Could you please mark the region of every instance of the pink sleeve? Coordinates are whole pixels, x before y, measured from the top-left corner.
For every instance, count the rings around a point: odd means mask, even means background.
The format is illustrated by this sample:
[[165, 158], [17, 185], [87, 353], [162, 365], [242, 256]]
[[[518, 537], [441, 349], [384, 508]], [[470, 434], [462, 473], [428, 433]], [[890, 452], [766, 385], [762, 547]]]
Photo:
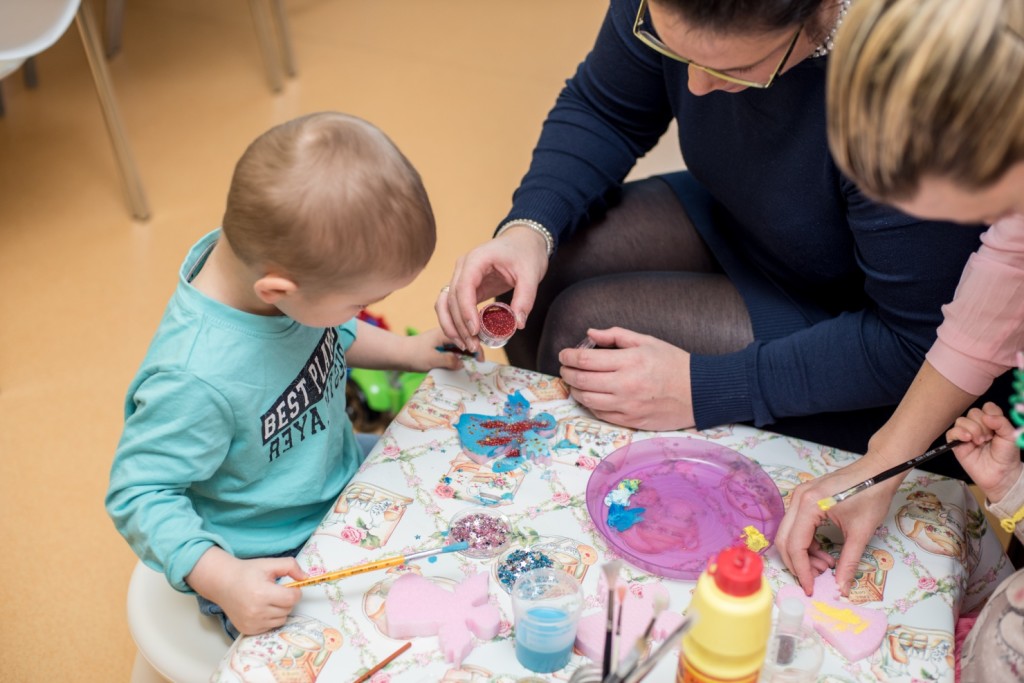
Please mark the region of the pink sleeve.
[[968, 261], [952, 302], [943, 307], [944, 320], [937, 332], [938, 337], [926, 358], [939, 373], [963, 390], [974, 395], [981, 395], [988, 389], [994, 378], [1014, 366], [1017, 351], [1024, 350], [1024, 215], [1017, 215], [998, 222], [982, 235], [982, 246]]

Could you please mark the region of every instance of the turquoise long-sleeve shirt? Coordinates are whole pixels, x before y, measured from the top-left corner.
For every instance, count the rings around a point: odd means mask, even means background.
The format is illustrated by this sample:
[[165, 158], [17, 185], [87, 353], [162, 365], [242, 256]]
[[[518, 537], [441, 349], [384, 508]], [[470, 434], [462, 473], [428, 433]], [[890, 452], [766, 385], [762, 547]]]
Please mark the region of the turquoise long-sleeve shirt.
[[221, 234], [216, 231], [199, 240], [182, 265], [179, 282], [140, 369], [129, 387], [125, 408], [125, 425], [112, 467], [106, 507], [117, 528], [145, 564], [164, 573], [175, 589], [191, 591], [184, 580], [204, 552], [215, 544], [239, 558], [273, 555], [301, 545], [308, 538], [362, 461], [345, 408], [346, 351], [355, 339], [355, 320], [333, 329], [308, 328], [286, 317], [251, 315], [210, 299], [189, 284]]

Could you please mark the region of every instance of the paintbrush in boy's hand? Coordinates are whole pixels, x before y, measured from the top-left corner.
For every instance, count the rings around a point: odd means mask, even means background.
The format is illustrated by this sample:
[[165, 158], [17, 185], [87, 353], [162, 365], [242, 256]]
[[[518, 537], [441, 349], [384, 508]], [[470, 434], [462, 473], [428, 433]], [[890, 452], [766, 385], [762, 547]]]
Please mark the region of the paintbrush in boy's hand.
[[282, 585], [288, 588], [300, 588], [325, 582], [333, 581], [368, 572], [402, 565], [410, 561], [421, 559], [444, 553], [466, 550], [469, 546], [468, 542], [462, 542], [404, 555], [389, 557], [363, 564], [349, 567], [320, 575], [314, 576]]

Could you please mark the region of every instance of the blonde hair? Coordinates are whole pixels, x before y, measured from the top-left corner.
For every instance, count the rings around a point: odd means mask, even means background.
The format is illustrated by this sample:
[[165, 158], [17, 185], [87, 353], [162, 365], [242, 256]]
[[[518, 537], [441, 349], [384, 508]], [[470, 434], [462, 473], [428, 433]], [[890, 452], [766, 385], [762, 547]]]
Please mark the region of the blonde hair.
[[235, 166], [223, 222], [223, 235], [239, 258], [250, 266], [279, 271], [311, 290], [348, 285], [369, 274], [398, 277], [416, 272], [428, 262], [436, 243], [435, 219], [419, 174], [385, 134], [364, 120], [341, 113], [325, 112], [303, 116], [272, 128], [252, 142]]
[[994, 184], [1014, 163], [1024, 160], [1024, 0], [856, 0], [838, 33], [828, 69], [827, 90], [828, 138], [837, 166], [869, 195], [880, 200], [906, 200], [916, 195], [923, 177], [943, 178], [971, 190]]

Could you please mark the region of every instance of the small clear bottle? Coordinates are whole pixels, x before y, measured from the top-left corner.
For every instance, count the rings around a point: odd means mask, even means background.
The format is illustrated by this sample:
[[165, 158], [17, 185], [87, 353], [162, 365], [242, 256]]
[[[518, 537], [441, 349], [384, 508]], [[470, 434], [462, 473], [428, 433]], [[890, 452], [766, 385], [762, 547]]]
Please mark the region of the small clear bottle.
[[804, 626], [804, 604], [796, 598], [788, 598], [779, 605], [779, 611], [774, 631], [768, 645], [765, 661], [761, 671], [759, 683], [814, 683], [823, 661], [824, 651], [818, 634], [812, 629]]

